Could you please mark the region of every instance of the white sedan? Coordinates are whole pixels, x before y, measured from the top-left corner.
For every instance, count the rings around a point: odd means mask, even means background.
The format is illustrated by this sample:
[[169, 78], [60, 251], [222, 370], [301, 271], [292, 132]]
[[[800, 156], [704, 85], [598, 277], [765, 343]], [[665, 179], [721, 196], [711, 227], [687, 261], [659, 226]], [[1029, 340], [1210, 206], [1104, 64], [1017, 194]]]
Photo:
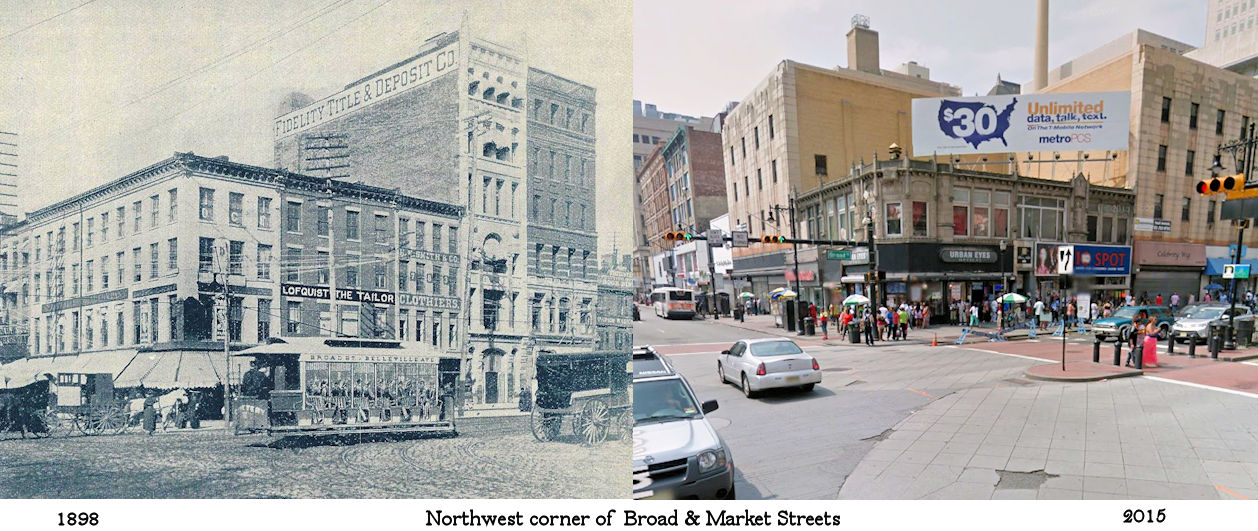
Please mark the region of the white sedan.
[[784, 338], [750, 339], [737, 341], [730, 349], [722, 351], [718, 358], [718, 373], [723, 383], [731, 381], [738, 382], [747, 398], [752, 398], [765, 389], [787, 387], [799, 387], [806, 392], [812, 390], [816, 384], [821, 382], [822, 376], [818, 362], [806, 353], [792, 340]]

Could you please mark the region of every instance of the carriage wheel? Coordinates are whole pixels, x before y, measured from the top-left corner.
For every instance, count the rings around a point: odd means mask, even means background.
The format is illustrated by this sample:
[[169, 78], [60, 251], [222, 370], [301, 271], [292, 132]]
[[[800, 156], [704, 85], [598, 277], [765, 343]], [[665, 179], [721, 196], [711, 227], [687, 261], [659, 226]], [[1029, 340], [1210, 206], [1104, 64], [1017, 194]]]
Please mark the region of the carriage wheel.
[[27, 426], [32, 434], [37, 438], [44, 438], [59, 434], [60, 430], [59, 418], [55, 412], [41, 411], [32, 414], [34, 422]]
[[611, 421], [611, 414], [606, 404], [602, 400], [592, 399], [584, 403], [578, 416], [581, 426], [580, 436], [584, 444], [591, 445], [601, 443], [606, 439]]
[[65, 418], [56, 412], [54, 411], [40, 413], [43, 424], [47, 428], [45, 432], [39, 435], [42, 437], [56, 436], [57, 437], [67, 437], [73, 434], [75, 427], [72, 419]]
[[102, 432], [107, 432], [113, 434], [119, 434], [126, 430], [128, 420], [126, 412], [120, 407], [113, 407], [102, 410], [102, 415], [100, 422], [102, 426]]
[[631, 438], [634, 425], [633, 410], [629, 408], [622, 411], [618, 416], [615, 422], [615, 426], [618, 433], [618, 437], [623, 440], [624, 439]]
[[534, 407], [531, 414], [531, 425], [533, 433], [536, 439], [542, 442], [549, 442], [553, 440], [558, 436], [562, 422], [562, 414], [553, 413], [545, 410], [539, 407]]

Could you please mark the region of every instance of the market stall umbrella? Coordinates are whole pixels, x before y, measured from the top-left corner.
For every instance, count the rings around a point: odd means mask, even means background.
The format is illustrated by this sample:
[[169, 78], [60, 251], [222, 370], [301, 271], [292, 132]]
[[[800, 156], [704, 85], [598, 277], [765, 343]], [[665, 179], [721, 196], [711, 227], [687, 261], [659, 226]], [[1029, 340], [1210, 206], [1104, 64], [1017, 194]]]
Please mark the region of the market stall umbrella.
[[739, 294], [739, 298], [746, 299], [750, 299], [755, 297], [755, 295], [749, 292], [743, 292]]
[[1027, 297], [1020, 295], [1016, 293], [1007, 293], [999, 299], [1000, 302], [1007, 303], [1019, 304], [1027, 302]]
[[1217, 283], [1212, 283], [1204, 287], [1205, 290], [1210, 291], [1217, 290], [1221, 290], [1225, 288], [1221, 285]]
[[771, 297], [772, 299], [789, 298], [795, 298], [797, 295], [797, 293], [791, 290], [783, 289], [780, 291], [776, 290], [772, 293]]
[[860, 305], [869, 304], [871, 300], [867, 297], [859, 294], [853, 294], [844, 299], [843, 305]]

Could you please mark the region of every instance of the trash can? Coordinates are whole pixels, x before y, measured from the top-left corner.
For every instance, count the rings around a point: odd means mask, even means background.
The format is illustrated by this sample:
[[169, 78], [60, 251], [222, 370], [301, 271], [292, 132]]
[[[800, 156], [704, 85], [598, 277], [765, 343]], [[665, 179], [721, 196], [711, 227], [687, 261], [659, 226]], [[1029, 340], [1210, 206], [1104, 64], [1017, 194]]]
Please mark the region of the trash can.
[[851, 344], [862, 344], [860, 327], [855, 320], [848, 326], [848, 331], [850, 338]]
[[787, 303], [781, 305], [783, 311], [781, 315], [780, 315], [783, 326], [787, 331], [793, 332], [797, 330], [797, 322], [796, 305]]
[[812, 336], [816, 334], [815, 325], [815, 320], [811, 317], [804, 317], [804, 329], [805, 335]]
[[1238, 344], [1244, 347], [1249, 347], [1252, 343], [1252, 338], [1255, 327], [1255, 323], [1253, 319], [1236, 319], [1235, 324], [1237, 337], [1236, 340]]
[[743, 320], [744, 309], [740, 307], [736, 307], [733, 312], [734, 319], [739, 320]]

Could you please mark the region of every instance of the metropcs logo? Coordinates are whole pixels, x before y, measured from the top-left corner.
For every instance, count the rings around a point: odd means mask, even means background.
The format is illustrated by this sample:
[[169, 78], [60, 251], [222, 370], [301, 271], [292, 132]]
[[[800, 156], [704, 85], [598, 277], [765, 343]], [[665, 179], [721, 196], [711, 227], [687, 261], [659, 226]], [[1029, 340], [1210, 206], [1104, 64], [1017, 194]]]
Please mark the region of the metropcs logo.
[[938, 120], [940, 129], [945, 135], [962, 140], [976, 148], [984, 141], [999, 139], [1003, 145], [1008, 146], [1004, 136], [1010, 125], [1010, 116], [1018, 101], [1015, 97], [1009, 104], [999, 111], [994, 106], [980, 102], [963, 102], [944, 99], [940, 102]]

